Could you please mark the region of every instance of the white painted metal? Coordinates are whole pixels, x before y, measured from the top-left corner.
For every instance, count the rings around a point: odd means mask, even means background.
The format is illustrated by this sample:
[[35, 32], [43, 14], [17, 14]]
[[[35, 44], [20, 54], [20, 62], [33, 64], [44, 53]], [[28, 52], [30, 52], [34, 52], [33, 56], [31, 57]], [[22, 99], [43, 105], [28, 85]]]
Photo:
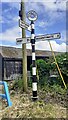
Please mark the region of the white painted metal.
[[35, 35], [33, 33], [31, 36], [31, 39], [34, 39]]
[[26, 23], [20, 19], [19, 20], [19, 27], [23, 28], [31, 32], [31, 25], [30, 25], [27, 23]]
[[32, 70], [33, 75], [36, 75], [36, 67], [33, 67]]
[[18, 44], [22, 44], [27, 43], [25, 44], [30, 43], [30, 38], [29, 37], [27, 38], [17, 38], [16, 41], [17, 46]]
[[43, 35], [36, 36], [34, 35], [33, 33], [32, 38], [28, 37], [26, 38], [17, 38], [16, 40], [16, 44], [22, 44], [27, 43], [25, 44], [30, 43], [30, 41], [31, 39], [35, 39], [33, 38], [35, 37], [36, 42], [48, 40], [59, 39], [61, 37], [60, 33], [53, 33], [55, 34], [51, 34]]
[[32, 60], [35, 60], [35, 52], [33, 52], [32, 55]]
[[34, 24], [32, 24], [32, 29], [34, 29]]
[[27, 38], [17, 38], [16, 41], [17, 46], [18, 44], [22, 44], [27, 43]]
[[35, 82], [33, 83], [32, 84], [33, 91], [37, 91], [37, 82]]
[[27, 13], [27, 18], [31, 21], [36, 21], [38, 16], [37, 17], [37, 13], [34, 11], [32, 10]]
[[58, 39], [61, 37], [60, 33], [55, 33], [53, 34], [49, 34], [36, 36], [36, 42], [41, 41], [49, 40]]

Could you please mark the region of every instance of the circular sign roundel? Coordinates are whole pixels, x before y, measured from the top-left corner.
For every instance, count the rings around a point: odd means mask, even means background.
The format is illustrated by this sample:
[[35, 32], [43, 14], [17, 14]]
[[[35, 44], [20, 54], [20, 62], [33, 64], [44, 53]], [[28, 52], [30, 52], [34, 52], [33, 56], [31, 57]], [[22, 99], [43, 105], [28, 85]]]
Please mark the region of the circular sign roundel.
[[37, 13], [34, 11], [32, 10], [27, 13], [27, 18], [31, 21], [36, 21], [37, 19]]

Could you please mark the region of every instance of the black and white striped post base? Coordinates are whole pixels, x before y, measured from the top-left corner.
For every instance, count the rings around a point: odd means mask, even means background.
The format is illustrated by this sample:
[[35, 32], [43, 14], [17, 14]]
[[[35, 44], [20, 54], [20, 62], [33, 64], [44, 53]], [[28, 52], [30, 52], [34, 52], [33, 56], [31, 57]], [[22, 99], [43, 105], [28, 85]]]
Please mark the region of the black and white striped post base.
[[31, 21], [31, 38], [32, 52], [32, 86], [33, 94], [32, 99], [35, 100], [38, 98], [37, 95], [37, 82], [36, 75], [36, 71], [35, 58], [35, 38], [34, 27], [34, 23], [35, 22]]

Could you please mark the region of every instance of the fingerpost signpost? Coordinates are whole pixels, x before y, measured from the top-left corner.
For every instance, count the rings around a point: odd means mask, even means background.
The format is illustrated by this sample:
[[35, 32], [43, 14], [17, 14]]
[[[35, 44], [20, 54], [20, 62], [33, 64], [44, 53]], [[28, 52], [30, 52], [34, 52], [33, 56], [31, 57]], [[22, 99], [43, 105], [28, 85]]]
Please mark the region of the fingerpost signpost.
[[32, 10], [33, 11], [29, 11], [27, 15], [27, 17], [31, 22], [31, 39], [30, 43], [31, 41], [32, 51], [32, 90], [33, 94], [32, 99], [35, 100], [38, 98], [37, 95], [37, 84], [36, 71], [35, 57], [35, 32], [34, 21], [38, 20], [37, 19], [37, 13], [36, 12]]
[[20, 27], [29, 31], [30, 33], [31, 31], [31, 36], [29, 37], [22, 36], [22, 38], [17, 38], [16, 41], [17, 46], [19, 44], [24, 44], [31, 43], [32, 49], [32, 94], [33, 92], [32, 98], [33, 100], [37, 100], [38, 96], [37, 95], [37, 84], [36, 71], [35, 56], [35, 42], [43, 41], [48, 40], [59, 39], [61, 37], [60, 33], [56, 33], [43, 35], [35, 36], [35, 28], [34, 23], [37, 19], [38, 17], [37, 13], [33, 10], [32, 10], [28, 12], [27, 15], [28, 20], [31, 21], [30, 25], [22, 20], [19, 20], [19, 27]]

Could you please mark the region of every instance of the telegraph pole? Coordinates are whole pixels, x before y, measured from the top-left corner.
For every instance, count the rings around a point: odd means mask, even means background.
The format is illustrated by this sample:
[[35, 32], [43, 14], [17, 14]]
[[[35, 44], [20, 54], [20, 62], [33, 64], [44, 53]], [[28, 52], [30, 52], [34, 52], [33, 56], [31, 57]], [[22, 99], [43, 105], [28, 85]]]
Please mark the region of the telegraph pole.
[[[22, 75], [23, 81], [23, 91], [26, 92], [27, 92], [27, 54], [26, 47], [26, 43], [25, 43], [23, 44], [22, 45], [22, 58], [23, 56], [22, 61], [22, 65], [23, 77]], [[19, 11], [19, 15], [21, 18], [21, 20], [25, 21], [26, 20], [25, 9], [24, 0], [21, 0], [21, 10]], [[25, 29], [22, 28], [22, 38], [26, 38], [26, 34]]]

